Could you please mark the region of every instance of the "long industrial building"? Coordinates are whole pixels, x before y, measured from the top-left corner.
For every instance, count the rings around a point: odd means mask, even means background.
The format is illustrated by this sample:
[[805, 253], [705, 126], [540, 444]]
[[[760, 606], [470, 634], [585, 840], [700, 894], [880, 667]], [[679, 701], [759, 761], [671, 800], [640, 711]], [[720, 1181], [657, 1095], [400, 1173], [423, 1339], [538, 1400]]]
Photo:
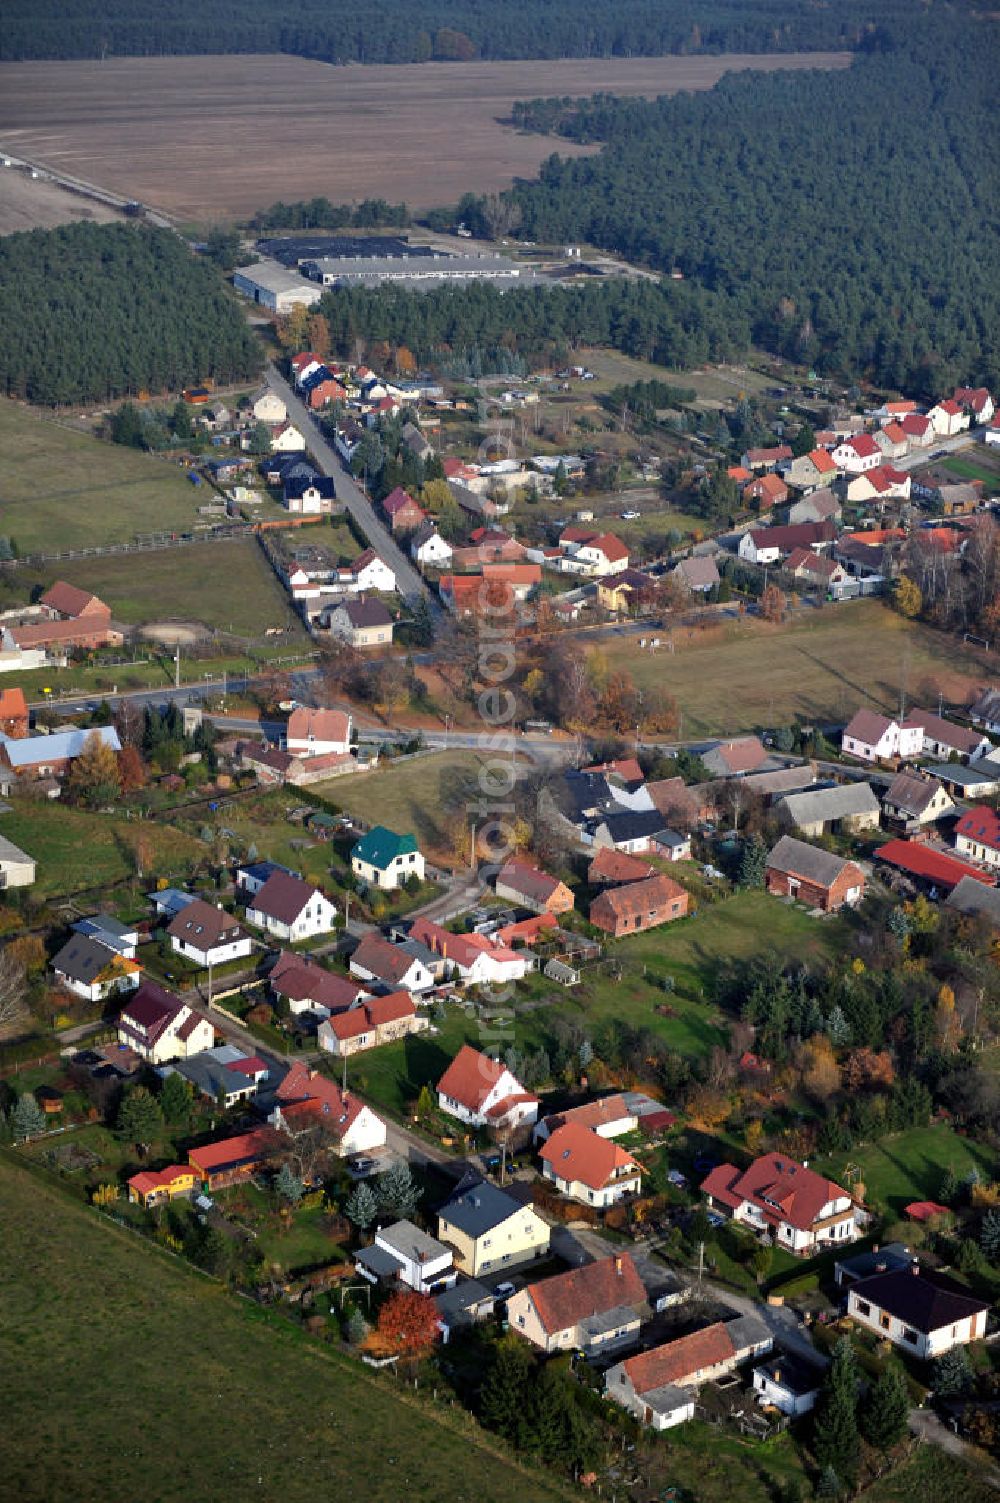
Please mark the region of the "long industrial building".
[[429, 256], [327, 257], [301, 262], [301, 270], [310, 280], [323, 286], [373, 285], [385, 282], [408, 284], [480, 280], [508, 283], [522, 280], [522, 268], [514, 261], [498, 254], [458, 255], [434, 254]]

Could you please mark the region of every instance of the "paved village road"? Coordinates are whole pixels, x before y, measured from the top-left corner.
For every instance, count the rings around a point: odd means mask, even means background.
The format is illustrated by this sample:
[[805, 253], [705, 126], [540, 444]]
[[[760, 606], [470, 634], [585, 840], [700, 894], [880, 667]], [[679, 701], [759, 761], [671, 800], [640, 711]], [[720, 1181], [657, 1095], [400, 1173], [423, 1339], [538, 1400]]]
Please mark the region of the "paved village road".
[[398, 546], [385, 526], [376, 516], [371, 503], [349, 474], [335, 450], [326, 440], [316, 420], [289, 385], [273, 366], [269, 366], [266, 373], [267, 384], [284, 401], [289, 417], [306, 439], [308, 450], [317, 466], [324, 474], [335, 478], [337, 496], [344, 501], [348, 511], [370, 544], [394, 571], [400, 592], [408, 602], [412, 603], [422, 596], [426, 599], [433, 615], [440, 615], [440, 609], [415, 566]]

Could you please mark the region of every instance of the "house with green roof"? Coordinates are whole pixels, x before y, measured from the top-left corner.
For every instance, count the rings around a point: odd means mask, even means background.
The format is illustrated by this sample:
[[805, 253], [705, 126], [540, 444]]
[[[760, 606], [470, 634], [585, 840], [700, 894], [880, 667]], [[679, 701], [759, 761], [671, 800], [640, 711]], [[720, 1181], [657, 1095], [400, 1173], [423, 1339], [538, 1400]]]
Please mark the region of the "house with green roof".
[[371, 828], [353, 847], [351, 859], [352, 871], [357, 878], [368, 886], [389, 890], [396, 889], [412, 875], [423, 881], [425, 864], [414, 833], [401, 835], [381, 825]]

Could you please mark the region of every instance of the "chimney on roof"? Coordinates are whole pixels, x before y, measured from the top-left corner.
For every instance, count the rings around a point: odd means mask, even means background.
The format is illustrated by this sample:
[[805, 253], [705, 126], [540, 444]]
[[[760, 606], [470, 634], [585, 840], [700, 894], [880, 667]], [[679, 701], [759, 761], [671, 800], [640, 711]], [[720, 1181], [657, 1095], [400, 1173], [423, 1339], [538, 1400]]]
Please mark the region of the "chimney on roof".
[[614, 1265], [616, 1274], [619, 1276], [623, 1276], [623, 1260], [621, 1255], [616, 1255]]
[[919, 1277], [920, 1271], [920, 1267], [918, 1259], [914, 1258], [911, 1263], [911, 1273], [915, 1276]]

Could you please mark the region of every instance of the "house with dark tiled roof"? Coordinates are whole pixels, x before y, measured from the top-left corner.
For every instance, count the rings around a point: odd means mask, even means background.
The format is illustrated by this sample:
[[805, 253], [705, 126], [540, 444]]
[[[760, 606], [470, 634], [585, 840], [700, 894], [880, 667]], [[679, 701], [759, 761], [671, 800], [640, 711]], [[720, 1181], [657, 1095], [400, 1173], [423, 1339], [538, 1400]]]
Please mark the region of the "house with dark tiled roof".
[[563, 914], [572, 910], [574, 906], [573, 893], [565, 883], [547, 873], [528, 859], [515, 855], [506, 860], [497, 873], [495, 887], [497, 896], [528, 908], [535, 913]]
[[323, 893], [306, 881], [287, 872], [277, 870], [251, 898], [246, 910], [247, 921], [286, 943], [297, 943], [317, 935], [330, 933], [334, 930], [337, 908]]
[[744, 1362], [770, 1352], [774, 1340], [763, 1322], [743, 1315], [726, 1322], [719, 1321], [615, 1364], [605, 1373], [605, 1396], [630, 1411], [645, 1425], [656, 1430], [664, 1430], [694, 1417], [698, 1387], [732, 1373]]
[[908, 833], [934, 823], [954, 810], [954, 802], [940, 781], [935, 777], [914, 771], [902, 771], [897, 773], [882, 799], [882, 808], [887, 820]]
[[823, 486], [795, 501], [788, 509], [786, 518], [788, 525], [795, 525], [825, 521], [839, 523], [841, 516], [841, 501], [829, 486]]
[[328, 610], [325, 614], [330, 632], [346, 641], [353, 647], [360, 649], [391, 644], [393, 637], [393, 617], [385, 606], [378, 600], [360, 596], [356, 599], [344, 601]]
[[529, 1285], [508, 1299], [507, 1312], [509, 1327], [547, 1353], [578, 1350], [592, 1356], [635, 1343], [642, 1324], [651, 1314], [646, 1288], [631, 1255], [624, 1251]]
[[133, 1050], [147, 1063], [157, 1065], [178, 1058], [187, 1058], [214, 1045], [214, 1027], [206, 1017], [154, 982], [146, 980], [124, 1004], [117, 1024], [118, 1040]]
[[199, 898], [195, 899], [172, 918], [166, 930], [173, 951], [195, 964], [204, 967], [217, 965], [249, 956], [253, 945], [252, 938], [230, 913]]
[[773, 1153], [760, 1156], [744, 1171], [729, 1163], [714, 1168], [700, 1186], [709, 1207], [763, 1235], [771, 1237], [776, 1245], [799, 1255], [809, 1255], [825, 1247], [846, 1245], [860, 1236], [858, 1211], [848, 1191], [785, 1154]]
[[473, 1176], [461, 1183], [453, 1195], [438, 1211], [437, 1237], [453, 1249], [455, 1266], [463, 1273], [473, 1278], [496, 1273], [542, 1257], [549, 1251], [550, 1228], [533, 1207], [488, 1181]]
[[142, 968], [135, 959], [116, 952], [95, 938], [75, 932], [52, 959], [52, 970], [57, 983], [91, 1002], [104, 1000], [110, 996], [131, 992], [140, 984]]
[[922, 735], [922, 753], [944, 761], [954, 756], [966, 761], [972, 761], [992, 751], [992, 743], [983, 732], [957, 725], [932, 712], [920, 709], [910, 711], [907, 723], [920, 728]]
[[444, 1112], [472, 1126], [515, 1126], [534, 1123], [537, 1119], [539, 1098], [526, 1090], [503, 1062], [464, 1044], [438, 1082], [437, 1091], [439, 1106]]
[[982, 881], [970, 876], [963, 876], [955, 885], [946, 900], [947, 906], [972, 919], [981, 919], [996, 928], [1000, 928], [1000, 889], [987, 885]]
[[292, 1014], [310, 1012], [321, 1018], [346, 1010], [369, 994], [357, 979], [330, 971], [308, 956], [283, 950], [269, 972], [268, 981], [271, 992], [277, 997], [286, 1001]]
[[742, 535], [738, 548], [738, 555], [747, 562], [762, 565], [776, 563], [798, 548], [808, 548], [819, 551], [830, 546], [836, 538], [836, 527], [830, 520], [811, 523], [804, 523], [793, 526], [772, 526], [751, 528]]
[[430, 990], [436, 983], [435, 973], [418, 952], [406, 943], [396, 943], [373, 931], [364, 935], [352, 955], [350, 961], [351, 974], [367, 983], [375, 983], [396, 990], [418, 993]]
[[543, 1177], [551, 1182], [562, 1195], [598, 1209], [604, 1209], [640, 1191], [642, 1169], [634, 1157], [623, 1148], [581, 1121], [569, 1121], [555, 1128], [540, 1150]]
[[989, 1303], [972, 1296], [968, 1289], [941, 1275], [926, 1271], [915, 1260], [908, 1269], [888, 1270], [850, 1285], [847, 1298], [847, 1314], [865, 1328], [923, 1361], [936, 1358], [957, 1346], [965, 1345], [985, 1335]]
[[846, 905], [852, 906], [860, 902], [865, 893], [865, 874], [854, 862], [790, 836], [782, 836], [766, 857], [765, 888], [773, 895], [790, 898], [825, 912], [834, 912]]

